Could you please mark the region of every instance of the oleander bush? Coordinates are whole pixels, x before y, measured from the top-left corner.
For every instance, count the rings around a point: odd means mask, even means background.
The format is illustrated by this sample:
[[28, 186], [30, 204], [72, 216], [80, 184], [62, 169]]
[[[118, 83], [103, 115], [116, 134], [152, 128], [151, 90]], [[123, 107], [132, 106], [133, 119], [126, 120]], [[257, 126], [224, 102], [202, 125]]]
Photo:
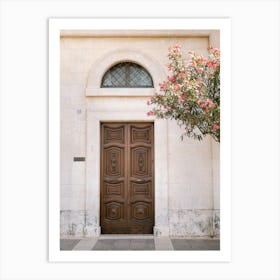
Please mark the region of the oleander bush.
[[180, 45], [176, 45], [169, 48], [168, 57], [169, 59], [168, 70], [170, 74], [165, 81], [160, 84], [160, 92], [155, 94], [147, 103], [152, 109], [147, 113], [149, 116], [153, 115], [158, 118], [167, 119], [175, 119], [180, 127], [183, 127], [182, 139], [186, 136], [191, 137], [198, 140], [202, 140], [206, 135], [210, 135], [218, 142], [220, 142], [220, 50], [211, 46], [208, 47], [209, 55], [205, 57], [201, 55], [197, 55], [194, 51], [188, 51], [185, 55], [182, 51]]

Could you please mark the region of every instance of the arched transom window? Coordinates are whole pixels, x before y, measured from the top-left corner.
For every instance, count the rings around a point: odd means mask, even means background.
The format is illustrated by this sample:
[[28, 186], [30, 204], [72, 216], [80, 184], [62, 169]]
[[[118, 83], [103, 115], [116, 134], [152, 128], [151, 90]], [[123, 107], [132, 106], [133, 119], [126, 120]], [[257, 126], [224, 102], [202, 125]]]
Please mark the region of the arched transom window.
[[108, 70], [104, 75], [102, 81], [101, 87], [108, 88], [146, 88], [153, 87], [153, 82], [151, 77], [147, 70], [141, 66], [135, 63], [129, 62], [123, 62], [117, 64]]

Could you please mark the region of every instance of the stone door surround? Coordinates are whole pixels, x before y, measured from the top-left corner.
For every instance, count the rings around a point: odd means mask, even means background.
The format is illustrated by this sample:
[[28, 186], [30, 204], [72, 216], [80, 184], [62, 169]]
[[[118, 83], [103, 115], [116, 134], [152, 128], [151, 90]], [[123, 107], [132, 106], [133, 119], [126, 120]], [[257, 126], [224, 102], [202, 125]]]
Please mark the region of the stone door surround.
[[147, 116], [147, 109], [146, 102], [149, 97], [153, 95], [156, 89], [151, 88], [145, 89], [121, 89], [123, 88], [112, 89], [100, 88], [102, 78], [105, 72], [113, 65], [122, 61], [131, 61], [143, 66], [152, 76], [154, 85], [158, 85], [164, 79], [165, 75], [163, 68], [156, 60], [141, 52], [133, 50], [117, 50], [112, 53], [107, 54], [94, 63], [90, 72], [86, 89], [85, 90], [87, 106], [87, 121], [86, 152], [87, 157], [86, 164], [86, 209], [88, 221], [86, 221], [85, 232], [85, 236], [96, 236], [100, 235], [100, 138], [100, 126], [102, 122], [154, 122], [154, 130], [155, 192], [155, 224], [153, 232], [155, 236], [169, 235], [168, 216], [168, 174], [167, 151], [167, 141], [168, 129], [166, 120], [157, 120], [152, 117]]

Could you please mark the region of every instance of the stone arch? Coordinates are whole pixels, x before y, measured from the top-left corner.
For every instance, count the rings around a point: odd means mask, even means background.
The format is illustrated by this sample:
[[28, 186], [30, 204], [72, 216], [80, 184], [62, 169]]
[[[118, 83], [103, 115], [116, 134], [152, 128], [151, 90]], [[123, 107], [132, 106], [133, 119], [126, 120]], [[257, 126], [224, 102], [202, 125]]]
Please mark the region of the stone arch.
[[103, 76], [110, 68], [117, 64], [125, 61], [134, 63], [138, 64], [147, 70], [151, 76], [153, 80], [154, 88], [157, 89], [159, 83], [165, 79], [165, 72], [161, 64], [154, 58], [147, 55], [143, 52], [138, 50], [127, 50], [123, 49], [121, 50], [116, 50], [107, 53], [98, 59], [92, 64], [88, 77], [86, 87], [86, 92], [100, 88]]

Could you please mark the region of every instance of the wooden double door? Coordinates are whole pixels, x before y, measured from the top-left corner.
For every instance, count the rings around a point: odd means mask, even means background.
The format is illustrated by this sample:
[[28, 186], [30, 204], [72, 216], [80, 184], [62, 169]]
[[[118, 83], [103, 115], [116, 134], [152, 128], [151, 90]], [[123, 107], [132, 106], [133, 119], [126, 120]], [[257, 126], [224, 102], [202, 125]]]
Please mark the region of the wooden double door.
[[154, 138], [153, 123], [101, 123], [101, 196], [100, 201], [101, 209], [101, 233], [142, 234], [149, 234], [153, 233], [154, 219]]

